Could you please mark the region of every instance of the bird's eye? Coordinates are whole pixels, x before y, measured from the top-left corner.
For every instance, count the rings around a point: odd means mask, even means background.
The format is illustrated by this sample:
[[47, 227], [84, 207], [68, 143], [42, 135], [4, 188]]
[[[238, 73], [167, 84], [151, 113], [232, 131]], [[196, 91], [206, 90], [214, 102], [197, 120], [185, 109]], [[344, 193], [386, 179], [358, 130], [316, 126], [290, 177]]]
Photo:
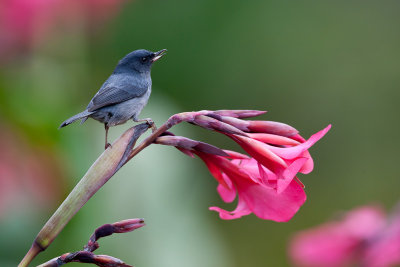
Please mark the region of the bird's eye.
[[143, 57], [141, 60], [143, 61], [141, 62], [146, 62], [147, 61], [147, 57]]

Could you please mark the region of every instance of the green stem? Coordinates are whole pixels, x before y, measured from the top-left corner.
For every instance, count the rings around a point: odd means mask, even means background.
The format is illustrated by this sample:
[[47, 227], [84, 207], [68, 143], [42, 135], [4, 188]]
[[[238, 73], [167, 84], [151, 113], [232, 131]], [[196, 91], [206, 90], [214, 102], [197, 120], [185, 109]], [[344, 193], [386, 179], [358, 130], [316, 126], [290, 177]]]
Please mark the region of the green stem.
[[43, 250], [38, 244], [34, 242], [29, 250], [18, 266], [20, 267], [23, 266], [28, 266], [31, 261]]

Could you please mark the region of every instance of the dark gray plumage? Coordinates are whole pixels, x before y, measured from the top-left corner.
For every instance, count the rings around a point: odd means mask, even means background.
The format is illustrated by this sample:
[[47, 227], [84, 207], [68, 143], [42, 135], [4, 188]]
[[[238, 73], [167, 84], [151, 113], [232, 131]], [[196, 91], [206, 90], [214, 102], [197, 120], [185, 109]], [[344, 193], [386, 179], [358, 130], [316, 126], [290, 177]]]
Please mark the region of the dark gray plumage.
[[109, 127], [125, 123], [127, 120], [132, 119], [136, 122], [143, 121], [152, 122], [151, 119], [138, 120], [138, 116], [145, 105], [146, 105], [150, 95], [152, 83], [150, 73], [152, 64], [165, 54], [166, 48], [157, 52], [153, 52], [141, 49], [130, 53], [120, 60], [114, 71], [102, 86], [87, 106], [86, 110], [64, 121], [60, 126], [61, 128], [81, 119], [81, 123], [85, 122], [89, 117], [104, 123], [106, 131], [106, 148], [108, 147], [107, 136]]

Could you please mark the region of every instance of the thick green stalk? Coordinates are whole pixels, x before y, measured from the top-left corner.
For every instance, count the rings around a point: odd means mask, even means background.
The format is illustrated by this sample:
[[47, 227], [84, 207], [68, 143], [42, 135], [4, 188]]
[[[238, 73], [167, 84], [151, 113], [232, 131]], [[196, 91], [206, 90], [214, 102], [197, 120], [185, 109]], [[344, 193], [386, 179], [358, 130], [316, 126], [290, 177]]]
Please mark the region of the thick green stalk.
[[129, 129], [120, 137], [106, 150], [98, 158], [60, 206], [43, 227], [35, 239], [31, 248], [19, 265], [21, 267], [27, 266], [33, 259], [36, 255], [47, 248], [70, 220], [93, 195], [111, 178], [120, 167], [126, 163], [128, 156], [131, 152], [135, 142], [149, 127], [145, 124], [141, 124]]

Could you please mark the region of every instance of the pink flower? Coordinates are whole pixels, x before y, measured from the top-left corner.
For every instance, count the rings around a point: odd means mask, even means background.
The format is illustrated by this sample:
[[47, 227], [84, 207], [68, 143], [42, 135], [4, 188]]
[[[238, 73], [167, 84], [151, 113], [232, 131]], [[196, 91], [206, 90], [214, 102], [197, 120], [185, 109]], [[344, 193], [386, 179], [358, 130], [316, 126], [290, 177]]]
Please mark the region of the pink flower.
[[347, 213], [341, 220], [324, 224], [316, 228], [304, 231], [297, 234], [292, 240], [289, 251], [292, 261], [298, 266], [303, 266], [316, 267], [323, 266], [332, 267], [347, 266], [353, 263], [361, 266], [370, 267], [385, 267], [394, 266], [400, 263], [400, 218], [399, 214], [388, 221], [383, 213], [379, 208], [372, 206], [365, 206]]
[[206, 129], [216, 131], [227, 135], [240, 145], [251, 157], [236, 152], [223, 150], [205, 143], [176, 136], [169, 132], [158, 138], [155, 142], [160, 144], [174, 146], [184, 153], [190, 156], [197, 155], [205, 162], [208, 168], [219, 184], [217, 189], [222, 199], [226, 202], [232, 202], [238, 194], [238, 205], [235, 210], [230, 212], [217, 207], [211, 207], [210, 209], [219, 212], [221, 219], [235, 219], [253, 213], [260, 218], [281, 222], [290, 220], [306, 200], [306, 196], [301, 182], [296, 176], [298, 172], [306, 174], [311, 172], [313, 168], [313, 161], [309, 153], [308, 149], [326, 134], [332, 126], [329, 126], [310, 137], [307, 141], [301, 137], [296, 129], [284, 123], [269, 121], [260, 121], [242, 120], [246, 118], [260, 115], [266, 112], [251, 110], [229, 110], [209, 111], [202, 111], [177, 114], [171, 117], [169, 127], [183, 121], [186, 121]]

